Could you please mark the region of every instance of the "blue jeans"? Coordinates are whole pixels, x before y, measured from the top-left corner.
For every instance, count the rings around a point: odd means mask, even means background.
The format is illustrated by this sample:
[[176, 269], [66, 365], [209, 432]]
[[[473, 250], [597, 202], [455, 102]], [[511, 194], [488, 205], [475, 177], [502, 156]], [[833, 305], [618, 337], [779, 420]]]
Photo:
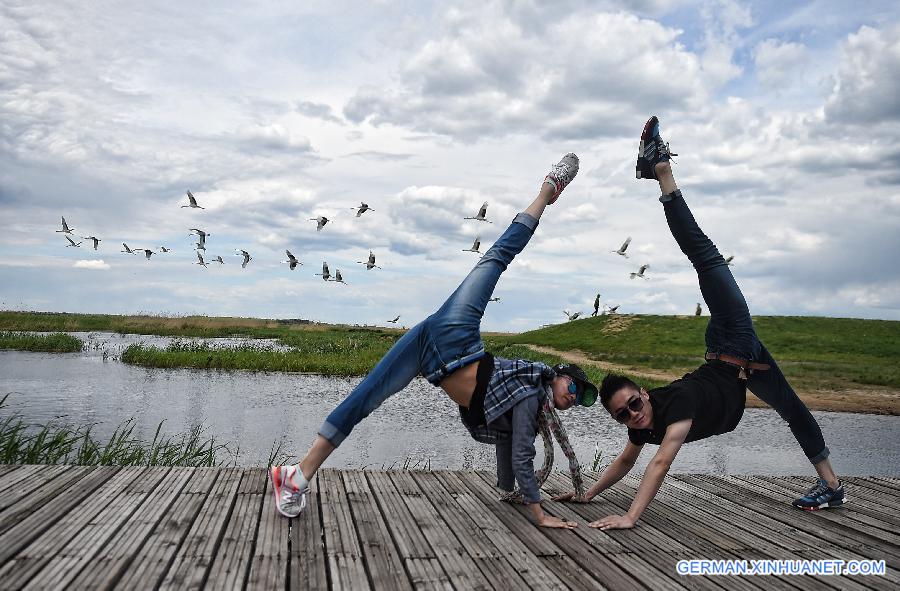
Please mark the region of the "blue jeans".
[[454, 371], [480, 359], [485, 353], [480, 333], [480, 323], [486, 306], [500, 276], [510, 263], [529, 241], [538, 224], [538, 220], [529, 214], [519, 213], [504, 233], [483, 256], [459, 286], [436, 312], [415, 326], [400, 338], [372, 370], [326, 419], [318, 433], [336, 447], [340, 445], [356, 425], [378, 407], [389, 397], [402, 389], [420, 374], [435, 386], [439, 385], [442, 379]]
[[811, 463], [815, 464], [830, 456], [820, 428], [808, 409], [791, 387], [769, 352], [757, 337], [746, 302], [726, 262], [713, 243], [700, 229], [683, 198], [676, 197], [670, 200], [663, 200], [666, 219], [673, 236], [683, 252], [687, 255], [698, 274], [700, 289], [711, 315], [705, 334], [707, 352], [726, 354], [772, 366], [769, 370], [753, 371], [746, 385], [754, 394], [776, 410], [789, 425], [792, 432]]

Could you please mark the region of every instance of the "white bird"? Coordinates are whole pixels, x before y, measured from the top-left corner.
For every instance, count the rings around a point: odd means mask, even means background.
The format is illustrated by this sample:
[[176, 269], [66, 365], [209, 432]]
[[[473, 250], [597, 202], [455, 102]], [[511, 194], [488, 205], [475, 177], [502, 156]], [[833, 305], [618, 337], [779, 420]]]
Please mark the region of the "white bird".
[[343, 279], [340, 269], [336, 269], [335, 273], [335, 277], [332, 281], [345, 284], [347, 284]]
[[172, 249], [163, 246], [159, 246], [159, 248], [163, 253], [167, 253], [172, 251]]
[[605, 313], [608, 314], [615, 314], [620, 305], [615, 305], [617, 306], [609, 307], [607, 308]]
[[199, 242], [195, 243], [195, 249], [199, 251], [200, 250], [206, 250], [205, 243], [203, 242]]
[[236, 253], [236, 256], [243, 256], [242, 267], [242, 268], [246, 268], [247, 265], [251, 259], [251, 257], [249, 253], [245, 250], [239, 249], [239, 254]]
[[327, 262], [323, 262], [322, 267], [322, 273], [318, 273], [314, 275], [321, 275], [325, 281], [329, 280], [331, 276], [329, 268], [327, 264]]
[[94, 236], [88, 236], [86, 237], [81, 237], [84, 239], [93, 241], [93, 248], [94, 250], [98, 250], [98, 244], [102, 240]]
[[356, 209], [357, 211], [356, 216], [357, 218], [367, 211], [376, 211], [369, 207], [367, 203], [361, 202], [359, 207], [353, 207], [350, 209]]
[[225, 262], [222, 258], [221, 255], [217, 255], [213, 260], [214, 262], [218, 262], [223, 265], [225, 264]]
[[581, 314], [581, 312], [576, 312], [572, 313], [567, 310], [563, 310], [564, 313], [567, 317], [569, 321], [572, 321], [578, 318]]
[[188, 207], [192, 208], [196, 208], [205, 209], [197, 204], [196, 199], [189, 189], [186, 193], [189, 200], [189, 205], [183, 205], [180, 207], [184, 208]]
[[67, 235], [65, 236], [69, 243], [66, 247], [80, 247], [81, 242], [74, 242], [70, 236]]
[[486, 215], [488, 204], [488, 202], [484, 202], [478, 212], [476, 216], [472, 217], [466, 217], [463, 219], [469, 219], [488, 222], [489, 223], [494, 223], [486, 219]]
[[462, 251], [467, 252], [475, 252], [481, 254], [480, 249], [479, 251], [480, 245], [480, 237], [476, 237], [474, 241], [472, 246], [468, 249], [462, 249]]
[[367, 261], [357, 261], [357, 263], [366, 265], [366, 269], [369, 270], [374, 267], [381, 269], [381, 267], [375, 264], [375, 256], [371, 250], [370, 252]]
[[702, 308], [700, 303], [699, 302], [696, 304], [695, 315], [696, 316], [700, 316], [702, 312]]
[[628, 258], [626, 251], [632, 239], [631, 237], [628, 237], [619, 249], [611, 252], [613, 252], [626, 258]]
[[639, 277], [645, 279], [649, 279], [644, 276], [644, 272], [649, 268], [649, 264], [644, 264], [639, 268], [638, 272], [634, 272], [630, 273], [630, 278], [633, 279], [636, 277]]
[[201, 265], [208, 268], [208, 264], [204, 261], [203, 257], [199, 251], [196, 253], [198, 260], [197, 264]]
[[386, 321], [389, 323], [393, 323], [396, 324], [398, 321], [400, 317], [400, 315], [399, 315], [394, 318], [394, 319]]
[[315, 218], [310, 218], [309, 221], [317, 221], [317, 231], [319, 231], [328, 223], [329, 219], [323, 216], [319, 216]]
[[122, 244], [124, 248], [124, 250], [120, 251], [125, 253], [132, 254], [137, 254], [134, 249], [131, 249], [127, 244], [123, 242]]
[[500, 302], [500, 298], [498, 297], [491, 297], [493, 298], [489, 298], [488, 302]]
[[191, 234], [195, 233], [199, 236], [199, 240], [203, 243], [205, 244], [206, 237], [210, 235], [212, 235], [211, 234], [197, 228], [192, 228], [190, 229], [189, 229]]
[[283, 262], [288, 263], [290, 270], [294, 270], [297, 265], [302, 265], [303, 263], [298, 260], [289, 250], [285, 250], [288, 260]]
[[62, 230], [58, 230], [54, 232], [61, 233], [72, 234], [74, 229], [75, 228], [69, 228], [64, 217], [61, 216], [61, 220]]
[[734, 255], [731, 255], [724, 259], [727, 265], [732, 265], [732, 262], [734, 258]]
[[150, 260], [152, 254], [155, 254], [152, 250], [148, 249], [134, 249], [137, 250], [141, 250], [144, 252], [146, 260]]

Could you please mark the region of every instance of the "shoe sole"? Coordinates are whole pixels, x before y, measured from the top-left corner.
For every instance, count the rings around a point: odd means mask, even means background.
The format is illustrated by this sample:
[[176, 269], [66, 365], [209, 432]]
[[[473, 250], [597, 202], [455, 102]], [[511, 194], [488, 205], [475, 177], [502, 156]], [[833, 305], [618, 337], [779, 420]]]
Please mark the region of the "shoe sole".
[[655, 126], [658, 125], [658, 120], [657, 116], [652, 116], [646, 123], [641, 134], [636, 167], [636, 179], [648, 178], [652, 179], [656, 177], [643, 177], [640, 164], [644, 156], [645, 142], [650, 139], [650, 135]]
[[298, 517], [302, 512], [302, 510], [295, 515], [288, 514], [281, 510], [279, 500], [278, 490], [275, 482], [275, 478], [273, 475], [273, 470], [276, 468], [270, 468], [268, 471], [268, 476], [271, 483], [274, 499], [274, 504], [276, 511], [285, 517], [290, 518], [294, 518]]
[[839, 502], [831, 502], [833, 503], [826, 502], [821, 504], [817, 506], [805, 507], [803, 506], [793, 505], [797, 508], [806, 511], [818, 511], [824, 509], [832, 508], [836, 508], [842, 506], [849, 500], [845, 497]]

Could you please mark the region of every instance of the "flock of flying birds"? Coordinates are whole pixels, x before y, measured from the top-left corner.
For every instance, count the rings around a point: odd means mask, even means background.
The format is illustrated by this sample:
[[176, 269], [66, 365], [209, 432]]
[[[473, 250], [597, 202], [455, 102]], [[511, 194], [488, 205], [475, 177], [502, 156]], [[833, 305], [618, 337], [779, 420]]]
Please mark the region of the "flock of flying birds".
[[[212, 234], [199, 228], [189, 228], [190, 235], [198, 237], [194, 249], [198, 260], [195, 264], [205, 267], [209, 265], [205, 258], [207, 237]], [[136, 255], [143, 254], [148, 262], [153, 254], [172, 252], [171, 248], [160, 246], [158, 252], [148, 248], [133, 248], [123, 241], [123, 253]], [[327, 262], [322, 261], [322, 273], [314, 273], [326, 281], [347, 284], [339, 268], [332, 273]], [[76, 242], [73, 238], [75, 228], [70, 228], [63, 216], [61, 222], [62, 229], [55, 232], [63, 234], [68, 242], [67, 247], [81, 247], [82, 241]], [[465, 217], [463, 219], [489, 223], [494, 223], [487, 219], [488, 202], [485, 200], [475, 216]], [[287, 260], [281, 262], [287, 264], [292, 272], [299, 265], [303, 265], [296, 256], [286, 249]], [[188, 205], [181, 205], [181, 208], [206, 209], [199, 205], [194, 195], [189, 189], [186, 193], [188, 200]], [[366, 261], [355, 261], [365, 266], [367, 270], [381, 267], [376, 265], [374, 252], [370, 250]], [[239, 248], [234, 255], [242, 257], [241, 267], [245, 269], [252, 259], [249, 252]], [[650, 268], [650, 264], [642, 264], [637, 271], [630, 273], [630, 278], [649, 279], [644, 273]], [[633, 238], [628, 237], [620, 247], [612, 252], [628, 259], [627, 250]], [[330, 220], [323, 215], [308, 219], [316, 222], [316, 232], [321, 231]], [[472, 246], [462, 251], [481, 254], [481, 237], [477, 234]], [[357, 219], [368, 211], [376, 211], [362, 201], [359, 206], [352, 207], [356, 212]], [[95, 251], [102, 239], [93, 236], [82, 236], [82, 240], [90, 240]], [[608, 306], [604, 304], [603, 314], [615, 314], [620, 305]], [[591, 316], [597, 316], [600, 308], [600, 294], [598, 293], [594, 301], [594, 310]], [[569, 321], [576, 320], [582, 313], [563, 310]], [[209, 261], [225, 264], [220, 254]], [[699, 316], [703, 310], [698, 302], [694, 314]], [[395, 324], [399, 321], [400, 315], [386, 322]], [[500, 302], [500, 297], [491, 297], [489, 302]], [[730, 266], [734, 257], [730, 256], [725, 259]]]

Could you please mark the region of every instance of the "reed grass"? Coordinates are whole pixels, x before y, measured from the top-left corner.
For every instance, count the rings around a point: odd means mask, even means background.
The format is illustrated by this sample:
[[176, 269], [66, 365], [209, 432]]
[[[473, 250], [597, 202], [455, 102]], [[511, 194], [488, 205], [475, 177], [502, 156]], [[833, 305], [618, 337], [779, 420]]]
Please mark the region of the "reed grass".
[[46, 335], [12, 331], [1, 331], [0, 336], [0, 349], [7, 350], [15, 350], [39, 352], [74, 352], [81, 351], [83, 347], [83, 341], [76, 337], [63, 333], [55, 333]]
[[[188, 433], [177, 436], [162, 436], [163, 421], [158, 425], [151, 442], [141, 441], [134, 436], [135, 420], [130, 418], [117, 428], [105, 443], [98, 441], [92, 433], [93, 425], [85, 427], [55, 422], [40, 426], [28, 425], [17, 412], [0, 419], [0, 464], [69, 464], [95, 466], [173, 466], [213, 467], [223, 465], [222, 455], [228, 451], [224, 445], [218, 443], [211, 437], [204, 437], [202, 427], [192, 427]], [[0, 412], [6, 409], [7, 393], [0, 401]]]

